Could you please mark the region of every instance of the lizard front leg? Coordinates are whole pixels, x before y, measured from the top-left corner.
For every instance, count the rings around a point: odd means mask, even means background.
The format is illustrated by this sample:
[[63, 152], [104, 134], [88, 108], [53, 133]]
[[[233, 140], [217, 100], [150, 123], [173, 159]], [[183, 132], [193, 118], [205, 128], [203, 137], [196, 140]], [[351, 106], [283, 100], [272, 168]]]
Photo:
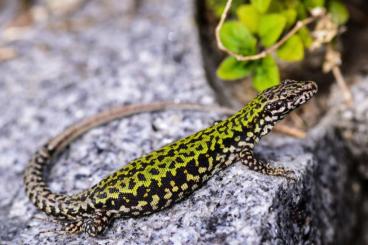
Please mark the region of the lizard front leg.
[[255, 158], [251, 149], [245, 148], [247, 149], [245, 149], [239, 153], [239, 159], [241, 163], [248, 167], [251, 170], [253, 170], [261, 173], [266, 175], [277, 176], [285, 177], [288, 179], [294, 180], [296, 179], [293, 171], [287, 169], [283, 167], [274, 167], [272, 166], [268, 163], [262, 160], [259, 160]]

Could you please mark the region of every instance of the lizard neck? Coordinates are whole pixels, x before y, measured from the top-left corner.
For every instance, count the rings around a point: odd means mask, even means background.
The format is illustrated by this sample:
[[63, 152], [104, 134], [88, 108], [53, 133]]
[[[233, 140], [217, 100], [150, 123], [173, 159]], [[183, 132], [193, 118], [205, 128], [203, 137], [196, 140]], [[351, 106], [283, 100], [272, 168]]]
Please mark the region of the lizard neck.
[[269, 133], [272, 129], [276, 121], [271, 112], [267, 111], [266, 106], [267, 100], [261, 95], [253, 100], [244, 107], [242, 109], [226, 120], [224, 121], [223, 125], [219, 125], [219, 128], [227, 128], [229, 131], [222, 130], [227, 133], [221, 135], [225, 138], [231, 137], [233, 140], [231, 145], [235, 147], [240, 149], [244, 148], [248, 148], [252, 149], [259, 141], [261, 137]]

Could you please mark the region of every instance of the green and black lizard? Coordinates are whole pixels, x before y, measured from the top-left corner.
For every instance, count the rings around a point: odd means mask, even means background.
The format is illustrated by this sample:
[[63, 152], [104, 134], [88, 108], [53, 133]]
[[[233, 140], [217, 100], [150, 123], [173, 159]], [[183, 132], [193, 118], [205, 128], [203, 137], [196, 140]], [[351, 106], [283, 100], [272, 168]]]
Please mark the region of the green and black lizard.
[[119, 217], [137, 217], [150, 214], [167, 207], [179, 201], [200, 187], [212, 176], [218, 171], [238, 161], [245, 165], [250, 169], [267, 175], [282, 176], [293, 179], [292, 171], [279, 167], [272, 167], [267, 163], [253, 158], [253, 148], [256, 143], [273, 128], [276, 122], [282, 119], [290, 112], [310, 99], [317, 91], [317, 85], [313, 82], [299, 82], [288, 80], [278, 85], [264, 91], [239, 111], [228, 118], [200, 131], [138, 158], [130, 162], [89, 189], [74, 195], [66, 195], [53, 193], [47, 186], [44, 177], [44, 170], [54, 157], [72, 141], [91, 128], [101, 125], [110, 121], [140, 112], [160, 110], [171, 106], [163, 104], [157, 104], [153, 106], [132, 106], [116, 108], [96, 115], [86, 119], [68, 128], [62, 133], [52, 139], [35, 153], [26, 169], [24, 179], [27, 194], [32, 202], [40, 209], [48, 214], [64, 221], [64, 230], [69, 233], [76, 233], [85, 232], [92, 236], [102, 233], [112, 219]]

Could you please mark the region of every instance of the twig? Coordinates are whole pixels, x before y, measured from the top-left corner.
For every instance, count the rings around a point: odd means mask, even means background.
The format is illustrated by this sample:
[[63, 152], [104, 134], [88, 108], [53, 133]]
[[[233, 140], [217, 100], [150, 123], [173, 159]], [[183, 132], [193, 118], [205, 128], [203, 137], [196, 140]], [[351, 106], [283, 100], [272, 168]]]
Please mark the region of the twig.
[[254, 55], [244, 56], [236, 53], [226, 48], [223, 44], [220, 37], [220, 31], [225, 21], [232, 4], [232, 0], [228, 0], [226, 4], [218, 24], [216, 27], [215, 34], [217, 45], [219, 49], [234, 57], [239, 61], [244, 61], [255, 60], [260, 59], [265, 57], [269, 54], [276, 50], [283, 44], [293, 35], [303, 27], [309, 24], [322, 17], [325, 14], [317, 14], [307, 18], [303, 20], [298, 21], [291, 30], [276, 43], [272, 46]]
[[16, 49], [5, 47], [0, 47], [0, 62], [1, 62], [13, 59], [17, 56], [17, 54], [15, 50]]
[[277, 132], [288, 135], [293, 137], [300, 138], [305, 138], [306, 134], [305, 132], [297, 128], [287, 126], [280, 124], [275, 126], [274, 131]]
[[292, 113], [291, 112], [290, 117], [294, 125], [296, 125], [298, 127], [303, 127], [301, 126], [305, 125], [305, 123], [303, 119], [302, 120], [301, 116], [296, 113]]
[[345, 103], [349, 106], [352, 106], [353, 102], [353, 100], [351, 92], [348, 87], [342, 74], [340, 67], [336, 65], [337, 66], [332, 67], [332, 72], [343, 95]]
[[324, 64], [323, 65], [323, 71], [326, 72], [332, 72], [333, 75], [342, 93], [344, 100], [344, 101], [348, 106], [352, 106], [353, 102], [353, 98], [351, 92], [348, 87], [342, 74], [340, 67], [342, 63], [341, 57], [341, 53], [335, 49], [334, 48], [330, 43], [327, 47]]

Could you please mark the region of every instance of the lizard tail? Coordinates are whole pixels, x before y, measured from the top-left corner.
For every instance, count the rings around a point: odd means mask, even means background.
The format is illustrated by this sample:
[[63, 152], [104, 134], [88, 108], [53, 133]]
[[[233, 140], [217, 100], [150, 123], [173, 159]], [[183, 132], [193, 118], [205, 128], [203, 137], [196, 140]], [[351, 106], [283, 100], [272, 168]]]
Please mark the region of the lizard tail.
[[48, 188], [44, 178], [44, 171], [46, 167], [51, 161], [55, 153], [53, 149], [49, 148], [48, 143], [42, 147], [34, 154], [27, 167], [25, 171], [24, 177], [25, 189], [27, 195], [36, 207], [50, 215], [62, 218], [66, 218], [61, 212], [60, 208], [62, 203], [68, 203], [66, 199], [70, 198], [66, 195], [58, 194], [54, 193]]

